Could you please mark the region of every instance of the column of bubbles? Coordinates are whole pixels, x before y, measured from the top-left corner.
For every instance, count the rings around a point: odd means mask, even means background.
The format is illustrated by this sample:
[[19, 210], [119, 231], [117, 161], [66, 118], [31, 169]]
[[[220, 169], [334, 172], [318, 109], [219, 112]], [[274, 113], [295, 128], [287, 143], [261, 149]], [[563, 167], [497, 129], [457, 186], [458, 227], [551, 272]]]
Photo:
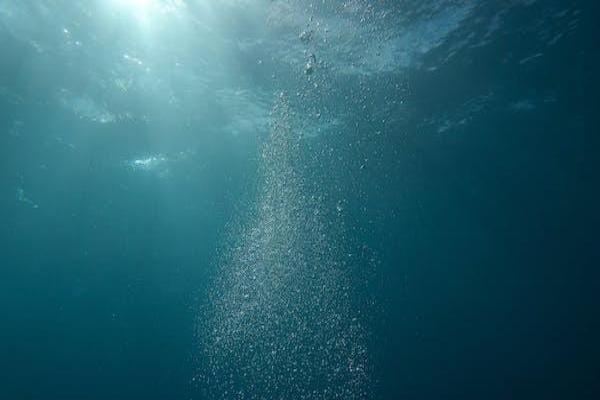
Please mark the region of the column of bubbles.
[[262, 151], [256, 201], [245, 216], [231, 226], [226, 241], [227, 247], [221, 256], [218, 273], [201, 314], [199, 325], [200, 351], [199, 355], [200, 373], [195, 379], [208, 399], [366, 399], [369, 385], [368, 360], [364, 327], [352, 303], [352, 281], [340, 237], [324, 219], [322, 195], [310, 192], [302, 172], [301, 138], [294, 133], [290, 108], [286, 96], [281, 94], [273, 110], [270, 135]]

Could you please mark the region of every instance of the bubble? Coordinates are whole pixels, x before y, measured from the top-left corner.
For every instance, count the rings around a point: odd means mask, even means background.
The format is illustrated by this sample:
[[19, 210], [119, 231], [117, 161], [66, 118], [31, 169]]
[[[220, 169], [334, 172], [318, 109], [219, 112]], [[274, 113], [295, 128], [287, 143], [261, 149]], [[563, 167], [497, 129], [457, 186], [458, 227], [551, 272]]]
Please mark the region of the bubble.
[[313, 32], [311, 31], [302, 31], [299, 36], [300, 41], [305, 44], [309, 44], [312, 39]]
[[[349, 268], [342, 268], [347, 253], [342, 237], [326, 219], [324, 196], [307, 184], [299, 136], [294, 134], [293, 117], [286, 94], [280, 94], [273, 110], [270, 136], [263, 147], [255, 204], [247, 214], [232, 224], [219, 265], [218, 273], [203, 310], [200, 325], [202, 371], [209, 398], [228, 399], [236, 392], [235, 398], [246, 399], [288, 398], [293, 399], [350, 399], [363, 398], [369, 384], [369, 359], [366, 349], [366, 333], [359, 315], [352, 302], [352, 278]], [[337, 203], [338, 213], [343, 210], [343, 200]]]
[[34, 209], [38, 209], [39, 205], [29, 198], [25, 193], [24, 189], [20, 187], [19, 186], [16, 190], [16, 198], [17, 202], [25, 204], [29, 206]]
[[315, 55], [311, 53], [308, 57], [308, 59], [305, 65], [305, 69], [304, 70], [306, 75], [312, 75], [317, 65], [317, 60]]

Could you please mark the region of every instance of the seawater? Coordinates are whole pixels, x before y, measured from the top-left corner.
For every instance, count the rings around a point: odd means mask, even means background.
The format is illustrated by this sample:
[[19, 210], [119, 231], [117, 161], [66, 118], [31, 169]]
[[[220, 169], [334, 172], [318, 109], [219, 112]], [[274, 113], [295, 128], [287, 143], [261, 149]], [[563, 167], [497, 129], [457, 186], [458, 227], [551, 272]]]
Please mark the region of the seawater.
[[295, 0], [2, 0], [0, 12], [0, 398], [13, 399], [592, 399], [598, 398], [598, 248], [596, 242], [598, 222], [598, 36], [596, 3], [582, 0], [396, 0]]

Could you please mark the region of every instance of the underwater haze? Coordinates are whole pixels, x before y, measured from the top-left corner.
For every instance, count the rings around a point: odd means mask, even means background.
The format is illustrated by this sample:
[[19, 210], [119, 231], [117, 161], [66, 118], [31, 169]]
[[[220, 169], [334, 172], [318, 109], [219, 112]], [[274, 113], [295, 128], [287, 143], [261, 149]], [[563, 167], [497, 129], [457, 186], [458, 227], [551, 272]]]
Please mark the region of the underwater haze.
[[592, 0], [0, 0], [0, 399], [367, 400], [600, 399], [600, 226], [599, 7]]

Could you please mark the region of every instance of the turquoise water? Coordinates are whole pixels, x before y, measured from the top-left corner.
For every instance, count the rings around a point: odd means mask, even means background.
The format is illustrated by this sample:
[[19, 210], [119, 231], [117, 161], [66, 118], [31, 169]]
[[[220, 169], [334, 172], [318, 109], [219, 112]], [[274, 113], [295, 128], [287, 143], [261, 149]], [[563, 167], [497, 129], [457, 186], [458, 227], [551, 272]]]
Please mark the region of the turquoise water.
[[547, 0], [474, 1], [462, 0], [331, 1], [239, 0], [2, 0], [0, 12], [0, 399], [598, 399], [599, 322], [598, 177], [598, 35], [595, 2]]

